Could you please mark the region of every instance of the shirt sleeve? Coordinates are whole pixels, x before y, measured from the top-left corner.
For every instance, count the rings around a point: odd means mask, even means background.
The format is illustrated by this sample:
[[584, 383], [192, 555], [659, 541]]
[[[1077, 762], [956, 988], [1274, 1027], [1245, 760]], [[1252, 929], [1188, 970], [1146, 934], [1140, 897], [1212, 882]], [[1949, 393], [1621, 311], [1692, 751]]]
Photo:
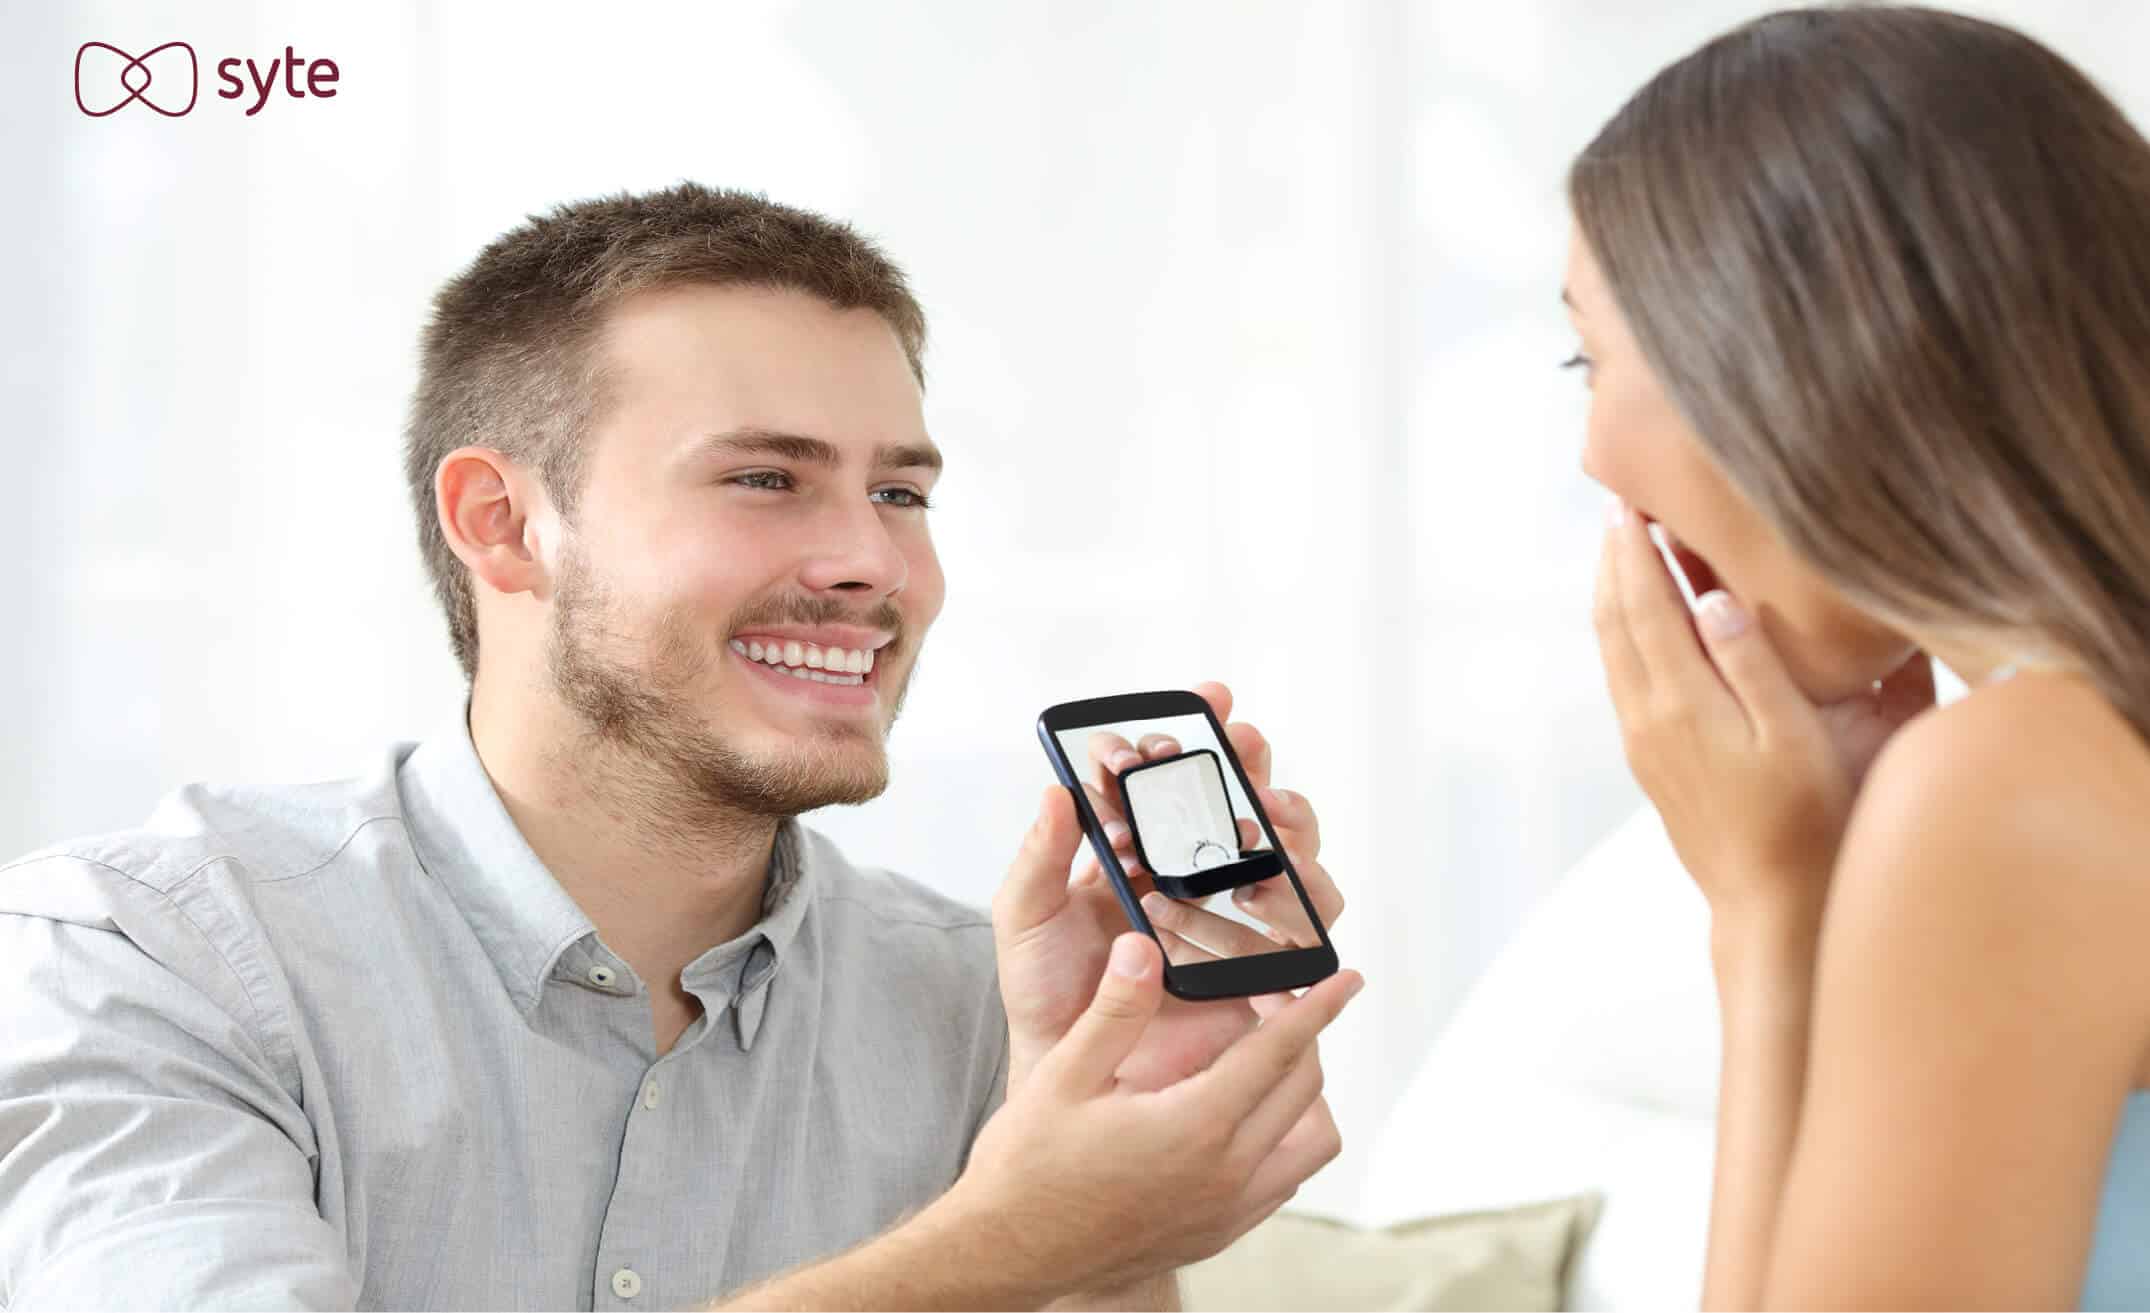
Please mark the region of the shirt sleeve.
[[[0, 1206], [0, 1308], [350, 1309], [359, 1294], [343, 1238], [317, 1210], [309, 1124], [245, 1013], [245, 991], [229, 961], [168, 905], [154, 952], [113, 922], [0, 912]], [[56, 862], [35, 878], [80, 879], [80, 867]], [[134, 890], [130, 898], [163, 902], [154, 891]], [[10, 881], [31, 875], [17, 866]]]

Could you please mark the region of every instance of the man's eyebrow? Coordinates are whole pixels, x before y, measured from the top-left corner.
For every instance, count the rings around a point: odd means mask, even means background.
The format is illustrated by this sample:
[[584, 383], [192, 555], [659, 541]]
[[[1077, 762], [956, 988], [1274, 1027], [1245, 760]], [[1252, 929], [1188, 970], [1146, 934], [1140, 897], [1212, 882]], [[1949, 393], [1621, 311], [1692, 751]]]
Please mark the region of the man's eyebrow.
[[[697, 444], [698, 453], [727, 458], [761, 456], [823, 466], [836, 466], [842, 459], [837, 446], [824, 440], [790, 432], [749, 427], [712, 435]], [[941, 452], [929, 442], [880, 445], [873, 453], [876, 470], [922, 468], [938, 472], [944, 466]]]
[[875, 455], [876, 469], [897, 469], [922, 468], [936, 472], [942, 470], [944, 463], [941, 452], [930, 443], [884, 445], [878, 448]]
[[835, 446], [823, 440], [786, 432], [756, 428], [744, 428], [712, 435], [697, 444], [697, 451], [718, 456], [766, 456], [798, 462], [832, 466], [838, 464], [841, 456]]

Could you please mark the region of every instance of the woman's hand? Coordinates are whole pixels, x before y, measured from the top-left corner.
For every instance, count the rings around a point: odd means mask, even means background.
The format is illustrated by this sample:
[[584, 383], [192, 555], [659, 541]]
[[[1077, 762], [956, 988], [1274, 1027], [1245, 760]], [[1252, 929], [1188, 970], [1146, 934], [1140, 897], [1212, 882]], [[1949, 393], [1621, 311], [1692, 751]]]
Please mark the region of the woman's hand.
[[1817, 914], [1863, 773], [1888, 736], [1934, 700], [1931, 663], [1920, 653], [1872, 693], [1818, 708], [1799, 690], [1753, 617], [1721, 589], [1703, 597], [1692, 619], [1639, 514], [1622, 504], [1613, 509], [1601, 557], [1594, 612], [1602, 659], [1631, 769], [1660, 814], [1680, 858], [1717, 912], [1731, 905], [1791, 906]]

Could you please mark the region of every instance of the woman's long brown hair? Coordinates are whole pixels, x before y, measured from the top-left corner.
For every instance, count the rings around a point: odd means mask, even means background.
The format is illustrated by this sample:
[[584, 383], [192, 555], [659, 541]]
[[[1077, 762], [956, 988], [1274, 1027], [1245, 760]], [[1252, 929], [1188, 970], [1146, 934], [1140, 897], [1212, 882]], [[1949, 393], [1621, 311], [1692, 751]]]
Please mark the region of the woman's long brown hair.
[[1976, 643], [2084, 672], [2145, 736], [2150, 736], [2150, 144], [2083, 73], [2028, 37], [1988, 22], [1921, 8], [1880, 5], [1787, 10], [1744, 24], [1662, 71], [1629, 100], [1574, 163], [1568, 189], [1576, 221], [1647, 358], [1717, 463], [1790, 544], [1861, 608], [1906, 631]]

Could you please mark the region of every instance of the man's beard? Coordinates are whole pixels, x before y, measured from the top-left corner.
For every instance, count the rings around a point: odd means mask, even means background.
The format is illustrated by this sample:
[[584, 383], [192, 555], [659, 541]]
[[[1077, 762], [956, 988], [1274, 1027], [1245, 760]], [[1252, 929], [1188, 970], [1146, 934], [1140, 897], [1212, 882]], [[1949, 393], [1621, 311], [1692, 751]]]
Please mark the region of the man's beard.
[[[900, 708], [908, 677], [895, 688], [887, 723], [868, 727], [826, 724], [774, 754], [755, 756], [708, 728], [691, 695], [722, 657], [721, 637], [673, 612], [662, 617], [649, 637], [645, 664], [632, 665], [606, 650], [612, 641], [633, 641], [604, 588], [582, 559], [571, 550], [562, 555], [548, 654], [549, 671], [562, 702], [583, 720], [598, 743], [624, 756], [632, 771], [673, 783], [684, 801], [709, 808], [709, 821], [742, 814], [784, 819], [822, 806], [863, 803], [883, 793], [889, 778], [884, 736]], [[839, 604], [813, 598], [753, 609], [738, 622], [826, 623], [855, 617]], [[901, 616], [886, 601], [873, 614], [871, 622], [900, 634]]]

